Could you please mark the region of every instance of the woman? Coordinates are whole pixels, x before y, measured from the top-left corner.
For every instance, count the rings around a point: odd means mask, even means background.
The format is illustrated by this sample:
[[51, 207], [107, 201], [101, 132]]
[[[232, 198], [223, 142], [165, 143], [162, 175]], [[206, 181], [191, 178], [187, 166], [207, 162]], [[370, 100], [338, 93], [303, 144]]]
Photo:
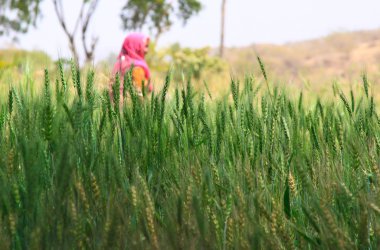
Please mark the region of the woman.
[[113, 96], [112, 91], [112, 84], [114, 84], [115, 75], [119, 72], [120, 78], [120, 95], [122, 101], [123, 85], [123, 78], [126, 72], [133, 66], [132, 75], [132, 81], [138, 95], [142, 96], [143, 87], [147, 92], [151, 92], [153, 89], [153, 85], [150, 84], [150, 76], [151, 76], [149, 68], [145, 60], [145, 56], [148, 51], [150, 39], [142, 34], [138, 33], [130, 33], [125, 39], [120, 53], [114, 66], [113, 73], [112, 72], [113, 78], [111, 82], [111, 96]]

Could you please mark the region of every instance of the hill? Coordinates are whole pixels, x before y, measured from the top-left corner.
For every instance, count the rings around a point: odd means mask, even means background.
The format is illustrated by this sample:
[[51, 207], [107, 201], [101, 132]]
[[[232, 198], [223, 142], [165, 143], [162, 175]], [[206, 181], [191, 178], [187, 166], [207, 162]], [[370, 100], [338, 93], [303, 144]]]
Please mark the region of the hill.
[[354, 83], [360, 80], [360, 77], [363, 72], [367, 72], [372, 81], [380, 76], [380, 30], [376, 30], [344, 33], [337, 33], [318, 39], [281, 45], [263, 44], [256, 44], [246, 47], [228, 48], [226, 51], [226, 59], [231, 66], [233, 72], [239, 76], [246, 72], [259, 69], [255, 55], [259, 55], [265, 63], [269, 73], [272, 75], [272, 80], [281, 80], [298, 86], [303, 83], [308, 82], [312, 85], [320, 87], [335, 80], [345, 83]]

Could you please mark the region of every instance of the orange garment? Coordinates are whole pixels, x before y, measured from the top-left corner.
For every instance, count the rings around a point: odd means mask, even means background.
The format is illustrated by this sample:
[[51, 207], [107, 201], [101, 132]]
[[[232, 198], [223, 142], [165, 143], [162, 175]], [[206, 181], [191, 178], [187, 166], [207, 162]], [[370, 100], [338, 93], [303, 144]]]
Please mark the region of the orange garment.
[[[153, 88], [150, 88], [149, 82], [150, 81], [146, 78], [144, 69], [141, 67], [134, 67], [132, 71], [132, 83], [138, 95], [142, 96], [142, 87], [144, 83], [144, 88], [148, 88], [148, 91], [151, 92]], [[112, 100], [114, 95], [112, 87], [115, 81], [115, 77], [111, 78], [110, 91], [110, 96]], [[120, 81], [120, 95], [122, 98], [123, 94], [123, 88], [124, 90], [123, 82], [124, 84], [123, 76], [121, 76]]]
[[145, 76], [145, 72], [143, 68], [141, 67], [134, 67], [132, 71], [132, 75], [133, 83], [137, 91], [142, 91], [142, 87], [144, 86], [145, 88], [148, 84], [148, 82]]

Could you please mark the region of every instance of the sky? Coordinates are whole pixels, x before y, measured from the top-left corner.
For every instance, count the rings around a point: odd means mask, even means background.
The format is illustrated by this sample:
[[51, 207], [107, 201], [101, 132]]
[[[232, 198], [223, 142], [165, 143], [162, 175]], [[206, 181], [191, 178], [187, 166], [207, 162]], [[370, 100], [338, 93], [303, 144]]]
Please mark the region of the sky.
[[[227, 0], [225, 42], [228, 47], [249, 45], [255, 43], [269, 43], [280, 44], [317, 38], [336, 32], [341, 32], [373, 29], [380, 28], [380, 0], [267, 0], [263, 1], [251, 0]], [[218, 46], [220, 37], [220, 12], [222, 0], [201, 0], [204, 9], [196, 16], [192, 17], [185, 27], [179, 21], [175, 23], [171, 30], [163, 34], [159, 41], [159, 46], [167, 46], [176, 42], [189, 47]], [[118, 53], [124, 38], [128, 34], [121, 29], [121, 23], [119, 15], [124, 1], [108, 0], [101, 0], [89, 29], [88, 37], [98, 36], [99, 40], [95, 54], [96, 61], [106, 58], [112, 53]], [[61, 56], [70, 57], [67, 39], [58, 23], [51, 0], [45, 0], [42, 5], [43, 17], [38, 20], [38, 29], [32, 28], [26, 35], [19, 35], [19, 42], [16, 46], [25, 49], [36, 49], [45, 51], [55, 59]], [[72, 30], [79, 11], [80, 0], [64, 0], [65, 16]], [[0, 48], [9, 45], [9, 38], [0, 36]], [[81, 45], [80, 39], [77, 44]]]

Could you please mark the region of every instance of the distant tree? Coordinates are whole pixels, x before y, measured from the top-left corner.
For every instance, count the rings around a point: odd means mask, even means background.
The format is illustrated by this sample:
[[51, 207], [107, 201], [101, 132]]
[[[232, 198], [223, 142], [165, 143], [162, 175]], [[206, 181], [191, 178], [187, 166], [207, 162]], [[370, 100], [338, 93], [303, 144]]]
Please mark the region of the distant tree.
[[91, 45], [88, 45], [87, 40], [87, 34], [89, 25], [95, 11], [98, 5], [99, 0], [82, 0], [81, 8], [78, 16], [76, 20], [75, 25], [71, 31], [68, 27], [64, 14], [64, 9], [62, 4], [62, 0], [52, 0], [54, 5], [55, 11], [60, 24], [69, 41], [69, 46], [73, 56], [78, 64], [79, 59], [78, 50], [76, 43], [75, 38], [79, 27], [80, 28], [82, 43], [85, 54], [85, 59], [86, 63], [90, 63], [94, 58], [94, 52], [98, 41], [98, 37], [94, 37], [92, 40]]
[[18, 32], [25, 33], [31, 25], [35, 25], [38, 17], [40, 13], [40, 4], [41, 0], [0, 0], [0, 36], [9, 34], [11, 32]]
[[[177, 14], [180, 19], [186, 24], [187, 20], [192, 16], [201, 10], [201, 3], [197, 0], [179, 0], [175, 2], [168, 0], [128, 0], [121, 11], [121, 17], [124, 30], [140, 29], [145, 26], [147, 26], [154, 31], [156, 40], [165, 31], [169, 29], [172, 24], [172, 15]], [[52, 0], [54, 4], [56, 13], [61, 26], [69, 40], [70, 48], [74, 58], [78, 61], [78, 49], [75, 41], [75, 37], [79, 27], [81, 33], [82, 43], [86, 58], [86, 62], [92, 62], [94, 55], [94, 51], [98, 41], [98, 37], [93, 38], [91, 45], [88, 45], [87, 40], [87, 33], [90, 22], [100, 0], [82, 0], [81, 9], [77, 18], [76, 23], [73, 29], [69, 30], [63, 12], [62, 0]]]
[[225, 35], [225, 14], [226, 4], [226, 0], [222, 0], [221, 15], [221, 25], [220, 42], [220, 53], [219, 51], [220, 57], [224, 58], [223, 57], [224, 55], [225, 43], [224, 45]]
[[173, 16], [176, 15], [185, 25], [190, 18], [201, 10], [202, 6], [199, 0], [128, 0], [122, 9], [121, 18], [123, 22], [123, 28], [126, 30], [136, 30], [146, 27], [152, 31], [155, 37], [155, 41], [157, 41], [162, 33], [170, 29], [173, 23]]
[[[154, 33], [157, 40], [161, 34], [169, 29], [173, 23], [173, 16], [177, 16], [185, 25], [189, 18], [201, 11], [202, 6], [199, 0], [127, 0], [121, 12], [121, 17], [124, 30], [133, 30], [147, 27]], [[79, 62], [78, 46], [75, 39], [79, 30], [85, 55], [86, 62], [91, 62], [94, 57], [94, 52], [98, 41], [98, 37], [94, 37], [89, 45], [87, 35], [89, 25], [98, 6], [99, 0], [81, 0], [81, 7], [77, 18], [74, 27], [69, 28], [64, 13], [63, 0], [51, 0], [53, 4], [60, 25], [68, 39], [70, 49], [75, 60]], [[40, 3], [44, 0], [0, 0], [0, 35], [10, 31], [21, 32], [26, 32], [31, 24], [35, 24], [36, 19], [40, 13]]]

